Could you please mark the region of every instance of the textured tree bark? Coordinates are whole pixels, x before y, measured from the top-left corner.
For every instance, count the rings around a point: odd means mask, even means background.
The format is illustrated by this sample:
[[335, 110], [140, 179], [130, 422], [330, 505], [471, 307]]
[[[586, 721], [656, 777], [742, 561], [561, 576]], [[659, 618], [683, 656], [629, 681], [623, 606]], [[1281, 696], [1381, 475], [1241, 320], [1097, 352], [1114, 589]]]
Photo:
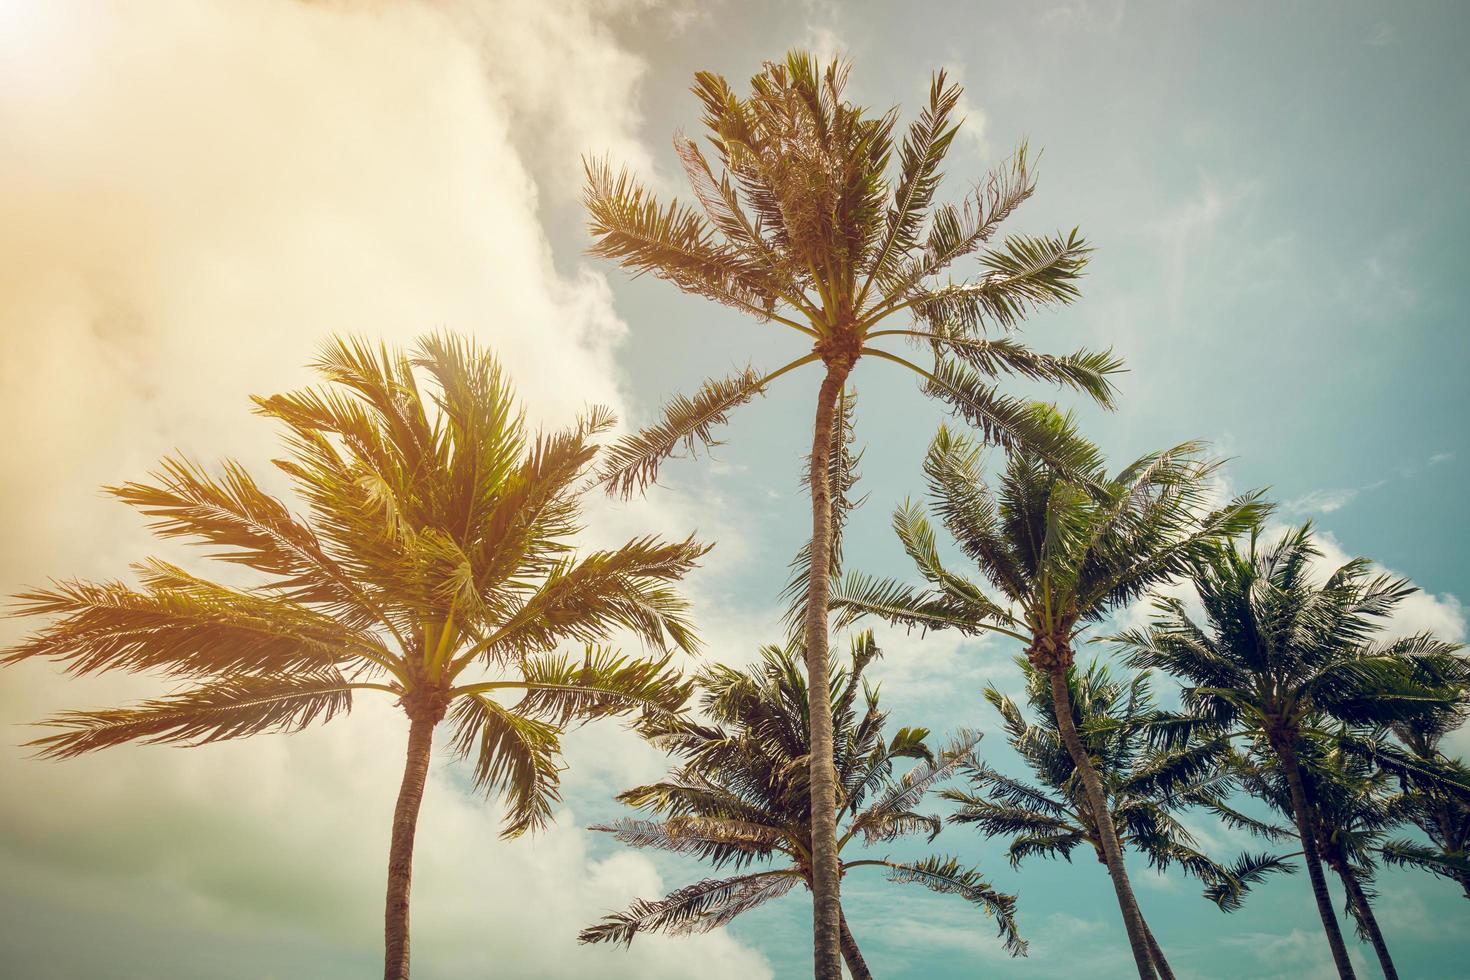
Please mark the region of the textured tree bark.
[[837, 400], [850, 367], [830, 364], [818, 395], [809, 476], [812, 510], [811, 562], [805, 624], [805, 657], [808, 682], [810, 728], [810, 788], [814, 948], [814, 975], [817, 980], [841, 980], [840, 874], [836, 841], [837, 824], [835, 775], [833, 765], [833, 725], [828, 685], [828, 586], [831, 540], [831, 505], [828, 466]]
[[1345, 867], [1335, 868], [1356, 911], [1358, 920], [1363, 926], [1368, 935], [1379, 961], [1386, 980], [1398, 980], [1398, 975], [1368, 898], [1352, 869]]
[[1055, 714], [1061, 736], [1081, 776], [1100, 836], [1105, 859], [1117, 897], [1130, 944], [1141, 980], [1153, 980], [1157, 975], [1145, 925], [1126, 873], [1118, 840], [1101, 782], [1075, 729], [1064, 668], [1049, 670]]
[[1163, 952], [1146, 921], [1140, 914], [1140, 918], [1148, 943], [1153, 964], [1161, 980], [1177, 980], [1168, 964]]
[[1341, 980], [1355, 980], [1355, 976], [1333, 907], [1321, 865], [1320, 855], [1310, 823], [1309, 814], [1293, 737], [1284, 734], [1271, 737], [1272, 744], [1281, 760], [1291, 799], [1295, 820], [1303, 847], [1303, 861], [1307, 868], [1314, 896], [1334, 960]]
[[873, 980], [872, 976], [851, 933], [844, 913], [840, 913], [840, 934], [842, 955], [852, 980]]
[[385, 918], [385, 980], [409, 980], [409, 905], [413, 851], [417, 822], [430, 759], [434, 722], [421, 717], [411, 720], [405, 770], [394, 814], [389, 858]]

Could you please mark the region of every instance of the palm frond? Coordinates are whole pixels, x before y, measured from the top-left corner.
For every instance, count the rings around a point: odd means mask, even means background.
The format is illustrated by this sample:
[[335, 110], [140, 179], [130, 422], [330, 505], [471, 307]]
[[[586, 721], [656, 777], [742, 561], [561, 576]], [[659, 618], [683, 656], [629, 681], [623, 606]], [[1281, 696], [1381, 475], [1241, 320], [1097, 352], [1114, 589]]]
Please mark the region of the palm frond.
[[351, 692], [359, 687], [333, 672], [284, 675], [238, 676], [207, 684], [164, 698], [145, 701], [135, 707], [63, 713], [44, 723], [64, 731], [26, 743], [48, 758], [71, 758], [87, 752], [131, 742], [199, 745], [272, 731], [294, 733], [318, 720], [326, 721], [351, 707]]
[[647, 715], [670, 715], [682, 710], [693, 686], [676, 671], [668, 669], [669, 655], [658, 659], [628, 658], [609, 648], [590, 646], [579, 661], [561, 653], [529, 657], [520, 662], [522, 679], [476, 686], [524, 691], [515, 713], [545, 721], [558, 727], [638, 710]]
[[1004, 948], [1013, 956], [1025, 955], [1029, 944], [1019, 936], [1015, 920], [1015, 897], [995, 890], [976, 870], [962, 867], [956, 859], [932, 856], [918, 861], [905, 863], [883, 862], [889, 869], [889, 879], [898, 882], [910, 882], [920, 884], [936, 892], [958, 895], [981, 908], [998, 922], [998, 935], [1004, 940]]
[[713, 431], [728, 421], [730, 412], [763, 392], [765, 385], [777, 375], [812, 358], [805, 358], [775, 372], [760, 376], [752, 367], [726, 378], [709, 380], [691, 397], [677, 396], [663, 407], [660, 421], [637, 433], [624, 436], [606, 448], [594, 484], [603, 486], [609, 494], [628, 498], [656, 481], [661, 463], [681, 450], [693, 456], [699, 446], [707, 450], [718, 444]]
[[677, 935], [704, 933], [727, 924], [739, 915], [787, 892], [800, 881], [799, 873], [789, 870], [780, 870], [720, 879], [709, 879], [681, 888], [658, 900], [636, 900], [626, 911], [605, 916], [601, 922], [582, 931], [579, 936], [580, 943], [619, 942], [629, 944], [638, 933], [651, 931]]
[[481, 694], [471, 693], [458, 695], [450, 706], [448, 720], [452, 726], [452, 749], [462, 759], [475, 752], [474, 783], [476, 790], [499, 795], [507, 807], [506, 822], [500, 836], [510, 838], [545, 827], [551, 820], [552, 808], [560, 799], [560, 728], [548, 722], [524, 716]]

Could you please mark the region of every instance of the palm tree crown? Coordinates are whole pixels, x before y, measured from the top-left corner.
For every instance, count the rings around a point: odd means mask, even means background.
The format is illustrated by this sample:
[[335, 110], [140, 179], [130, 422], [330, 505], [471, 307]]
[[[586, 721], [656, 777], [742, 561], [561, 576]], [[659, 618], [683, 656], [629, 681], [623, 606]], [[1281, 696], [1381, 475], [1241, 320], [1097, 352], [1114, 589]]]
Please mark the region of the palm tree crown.
[[[628, 819], [597, 827], [632, 845], [692, 854], [715, 867], [738, 870], [784, 857], [789, 865], [686, 885], [658, 901], [641, 901], [581, 933], [582, 942], [631, 941], [640, 931], [701, 932], [727, 923], [736, 916], [803, 883], [811, 887], [811, 823], [806, 758], [810, 750], [806, 687], [798, 649], [763, 647], [760, 661], [745, 671], [722, 665], [708, 668], [696, 678], [708, 724], [672, 719], [650, 737], [681, 760], [667, 780], [626, 791], [618, 799], [655, 814], [657, 819]], [[849, 666], [832, 670], [828, 687], [835, 725], [835, 758], [842, 825], [839, 849], [856, 840], [877, 844], [915, 833], [938, 834], [939, 818], [916, 811], [925, 795], [962, 765], [973, 764], [977, 734], [966, 733], [936, 754], [927, 744], [928, 730], [903, 727], [886, 739], [877, 691], [862, 678], [865, 668], [879, 653], [869, 632], [853, 641]], [[855, 858], [843, 861], [843, 870], [867, 866], [882, 867], [893, 880], [914, 882], [967, 899], [996, 917], [1007, 949], [1018, 955], [1025, 947], [1015, 930], [1013, 897], [994, 891], [977, 873], [948, 858], [932, 857], [910, 862]], [[843, 919], [843, 950], [855, 975], [865, 975], [865, 967]], [[910, 770], [895, 778], [895, 761], [916, 760]]]
[[[897, 109], [876, 116], [843, 96], [851, 65], [837, 60], [821, 66], [809, 54], [794, 52], [752, 78], [750, 96], [741, 99], [721, 75], [699, 72], [693, 91], [704, 106], [703, 122], [714, 157], [713, 164], [695, 140], [679, 135], [674, 144], [698, 206], [661, 202], [628, 171], [616, 172], [607, 161], [588, 161], [584, 199], [594, 240], [593, 252], [637, 273], [650, 273], [680, 288], [797, 332], [810, 351], [774, 371], [745, 370], [668, 404], [662, 423], [614, 445], [600, 473], [610, 488], [627, 494], [653, 481], [661, 461], [682, 447], [711, 442], [713, 428], [778, 376], [814, 361], [840, 365], [843, 380], [859, 358], [868, 355], [903, 365], [922, 376], [928, 389], [998, 441], [1043, 445], [1063, 454], [1030, 404], [1000, 395], [989, 380], [1001, 373], [1063, 384], [1111, 405], [1110, 375], [1121, 365], [1110, 353], [1080, 353], [1059, 357], [1032, 353], [1008, 336], [986, 337], [992, 330], [1011, 331], [1035, 308], [1074, 300], [1089, 248], [1075, 231], [1042, 238], [1014, 236], [988, 248], [999, 227], [1035, 190], [1035, 170], [1024, 146], [959, 205], [938, 203], [942, 164], [961, 122], [953, 117], [963, 90], [939, 71], [932, 81], [928, 106], [896, 142]], [[933, 372], [878, 344], [885, 338], [915, 341], [936, 357]], [[978, 254], [984, 272], [975, 279], [938, 281], [961, 259]], [[898, 313], [916, 319], [913, 329], [882, 326]]]
[[[256, 401], [257, 411], [284, 426], [287, 457], [277, 461], [308, 510], [299, 517], [234, 461], [214, 475], [180, 456], [165, 459], [151, 482], [110, 487], [110, 493], [150, 517], [156, 534], [203, 544], [215, 559], [258, 573], [256, 584], [237, 587], [202, 578], [157, 558], [134, 566], [142, 583], [65, 581], [23, 595], [19, 613], [48, 616], [49, 622], [6, 655], [4, 663], [49, 657], [76, 675], [111, 670], [157, 673], [188, 685], [179, 693], [120, 709], [68, 712], [50, 722], [62, 731], [33, 742], [46, 756], [67, 757], [131, 741], [194, 745], [271, 731], [295, 731], [349, 709], [354, 695], [367, 692], [393, 697], [411, 719], [410, 758], [397, 815], [390, 874], [389, 945], [401, 926], [401, 950], [390, 950], [389, 976], [407, 976], [407, 873], [433, 728], [448, 715], [456, 755], [474, 755], [475, 783], [506, 803], [505, 835], [514, 835], [545, 824], [558, 797], [558, 738], [566, 724], [606, 715], [677, 710], [689, 688], [667, 664], [671, 649], [696, 649], [686, 601], [672, 587], [707, 550], [700, 543], [638, 538], [617, 549], [577, 555], [570, 542], [580, 528], [580, 496], [599, 449], [592, 438], [613, 423], [607, 410], [593, 408], [570, 430], [530, 434], [508, 380], [490, 354], [449, 336], [429, 336], [410, 354], [343, 340], [329, 343], [315, 366], [327, 384]], [[661, 655], [633, 660], [601, 644], [615, 631], [629, 631]], [[575, 658], [557, 650], [565, 643], [584, 648]]]

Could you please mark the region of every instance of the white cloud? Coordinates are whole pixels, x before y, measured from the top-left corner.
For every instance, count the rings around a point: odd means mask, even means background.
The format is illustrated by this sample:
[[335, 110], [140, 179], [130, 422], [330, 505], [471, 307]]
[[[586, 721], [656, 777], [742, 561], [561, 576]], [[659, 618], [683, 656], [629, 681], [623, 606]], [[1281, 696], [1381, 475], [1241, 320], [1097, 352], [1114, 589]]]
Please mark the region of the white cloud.
[[1428, 465], [1435, 466], [1451, 461], [1455, 458], [1455, 453], [1446, 451], [1444, 452], [1438, 452], [1430, 456], [1428, 460]]
[[1348, 488], [1315, 490], [1286, 502], [1283, 508], [1294, 513], [1332, 513], [1352, 503], [1359, 493], [1358, 489]]
[[[602, 275], [582, 267], [559, 273], [539, 220], [538, 197], [564, 195], [578, 149], [604, 146], [641, 167], [648, 156], [637, 140], [639, 61], [615, 45], [603, 0], [560, 0], [552, 5], [184, 0], [149, 5], [10, 1], [0, 4], [0, 264], [0, 323], [9, 356], [0, 363], [0, 411], [13, 420], [0, 477], [7, 536], [0, 585], [5, 593], [53, 575], [118, 576], [129, 561], [156, 550], [131, 514], [97, 494], [97, 485], [140, 477], [164, 451], [239, 456], [258, 471], [275, 448], [272, 427], [249, 415], [248, 394], [289, 389], [307, 378], [302, 366], [328, 332], [354, 332], [400, 344], [438, 327], [472, 334], [499, 352], [536, 421], [563, 421], [590, 399], [626, 408], [612, 355], [624, 332]], [[178, 950], [244, 941], [287, 949], [293, 936], [318, 955], [368, 966], [377, 954], [388, 821], [401, 770], [403, 719], [386, 707], [366, 705], [318, 732], [194, 750], [124, 749], [64, 764], [40, 763], [9, 747], [0, 752], [0, 892], [8, 909], [47, 895], [62, 903], [74, 931], [125, 921], [136, 938], [184, 931]], [[765, 962], [727, 936], [579, 950], [571, 939], [591, 918], [661, 886], [652, 863], [633, 853], [598, 861], [571, 811], [551, 833], [531, 841], [497, 842], [496, 814], [441, 765], [426, 800], [415, 879], [415, 957], [435, 976], [482, 975], [490, 965], [518, 976], [685, 976], [691, 955], [722, 977], [769, 976]], [[72, 681], [36, 664], [7, 672], [0, 696], [7, 747], [28, 734], [15, 726], [54, 711], [161, 692], [144, 678]], [[718, 514], [668, 502], [598, 507], [604, 535], [717, 529]], [[655, 764], [639, 741], [612, 728], [570, 738], [570, 764], [623, 779]], [[127, 963], [89, 961], [62, 936], [6, 936], [11, 965], [31, 955], [80, 957], [73, 975], [125, 975]], [[260, 976], [248, 957], [214, 975]], [[314, 966], [293, 960], [280, 975], [316, 974]]]

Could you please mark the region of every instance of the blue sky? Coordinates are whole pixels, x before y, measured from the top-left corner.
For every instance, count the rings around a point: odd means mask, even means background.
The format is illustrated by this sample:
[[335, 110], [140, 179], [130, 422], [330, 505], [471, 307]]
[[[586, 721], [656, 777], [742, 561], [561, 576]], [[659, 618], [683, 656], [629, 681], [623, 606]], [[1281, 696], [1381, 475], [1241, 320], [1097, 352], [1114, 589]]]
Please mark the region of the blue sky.
[[[671, 134], [698, 127], [692, 72], [718, 70], [738, 83], [793, 45], [853, 56], [852, 97], [875, 107], [918, 105], [937, 66], [965, 81], [967, 124], [949, 159], [949, 194], [957, 197], [1024, 138], [1044, 149], [1038, 193], [1007, 225], [1030, 233], [1079, 226], [1097, 249], [1077, 305], [1033, 318], [1023, 337], [1040, 350], [1112, 346], [1128, 364], [1117, 412], [1077, 405], [1085, 429], [1117, 463], [1184, 439], [1206, 438], [1227, 456], [1230, 488], [1270, 487], [1282, 520], [1316, 519], [1337, 554], [1370, 556], [1424, 588], [1397, 625], [1464, 637], [1468, 396], [1465, 155], [1470, 146], [1470, 10], [1452, 3], [664, 4], [639, 0], [562, 0], [544, 5], [278, 2], [249, 10], [226, 2], [162, 4], [145, 14], [110, 5], [0, 3], [0, 257], [19, 273], [0, 286], [0, 327], [18, 355], [0, 368], [0, 406], [22, 425], [0, 476], [10, 546], [0, 565], [4, 592], [55, 574], [115, 575], [154, 546], [92, 488], [138, 475], [168, 449], [265, 462], [271, 433], [246, 415], [244, 395], [291, 386], [318, 339], [344, 329], [401, 340], [436, 326], [472, 332], [502, 353], [534, 415], [554, 420], [595, 398], [641, 423], [669, 396], [748, 362], [775, 366], [797, 353], [790, 334], [591, 261], [577, 198], [578, 154], [610, 152], [675, 188]], [[377, 959], [381, 864], [402, 719], [369, 705], [320, 732], [185, 753], [144, 749], [54, 766], [10, 749], [45, 711], [157, 692], [146, 680], [69, 682], [28, 666], [0, 686], [0, 883], [0, 956], [27, 977], [353, 977]], [[600, 912], [702, 876], [692, 863], [628, 852], [579, 828], [620, 813], [611, 793], [658, 774], [658, 756], [607, 726], [573, 736], [559, 828], [534, 842], [496, 843], [494, 814], [446, 761], [435, 770], [415, 881], [415, 952], [421, 976], [684, 976], [803, 976], [807, 969], [807, 899], [797, 892], [713, 937], [579, 951], [570, 936]], [[690, 587], [714, 657], [741, 661], [778, 634], [779, 587], [807, 520], [798, 482], [817, 379], [800, 372], [739, 413], [712, 461], [671, 463], [650, 501], [596, 510], [595, 536], [698, 531], [719, 544]], [[850, 879], [848, 915], [876, 973], [889, 977], [1127, 977], [1131, 967], [1103, 869], [1085, 860], [1008, 868], [999, 848], [955, 827], [935, 841], [1016, 893], [1033, 956], [1011, 961], [963, 903], [878, 879]], [[1138, 869], [1140, 901], [1181, 977], [1314, 977], [1330, 967], [1304, 875], [1270, 882], [1227, 918], [1190, 882]], [[896, 503], [921, 489], [917, 462], [942, 415], [902, 373], [864, 362], [856, 375], [866, 503], [850, 525], [850, 567], [908, 575], [887, 520]], [[993, 725], [979, 689], [1017, 684], [1007, 643], [887, 634], [878, 676], [895, 724]], [[1465, 976], [1467, 904], [1455, 888], [1421, 873], [1383, 874], [1383, 926], [1404, 976]], [[1200, 821], [1222, 854], [1250, 845]], [[1003, 769], [1014, 763], [992, 732], [981, 751]]]

